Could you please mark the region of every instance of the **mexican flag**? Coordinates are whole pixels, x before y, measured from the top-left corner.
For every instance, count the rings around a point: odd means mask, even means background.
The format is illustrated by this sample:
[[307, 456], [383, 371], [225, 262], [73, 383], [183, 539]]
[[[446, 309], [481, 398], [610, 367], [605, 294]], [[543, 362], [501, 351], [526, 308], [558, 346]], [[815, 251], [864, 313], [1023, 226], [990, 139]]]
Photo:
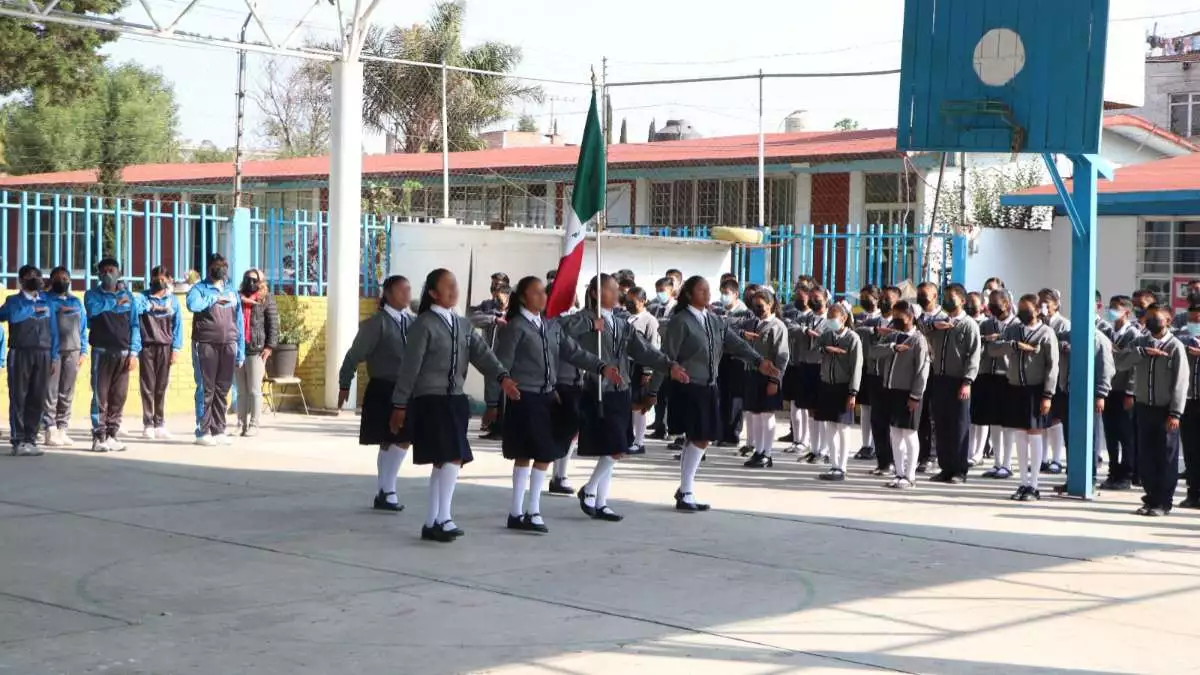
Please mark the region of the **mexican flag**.
[[583, 260], [586, 225], [595, 223], [603, 209], [606, 194], [605, 175], [605, 145], [598, 114], [596, 93], [593, 89], [575, 175], [571, 207], [566, 214], [562, 253], [546, 310], [547, 317], [555, 317], [569, 310], [573, 307]]

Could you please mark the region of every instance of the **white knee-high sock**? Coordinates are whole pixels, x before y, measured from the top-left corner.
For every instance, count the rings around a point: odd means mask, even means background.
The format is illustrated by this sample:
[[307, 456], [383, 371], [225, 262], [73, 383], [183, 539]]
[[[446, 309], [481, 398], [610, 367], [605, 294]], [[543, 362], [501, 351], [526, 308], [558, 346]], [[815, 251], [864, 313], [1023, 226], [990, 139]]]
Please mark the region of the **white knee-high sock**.
[[1051, 461], [1061, 464], [1064, 464], [1066, 446], [1065, 441], [1064, 430], [1061, 423], [1052, 427], [1046, 432], [1045, 441], [1049, 446]]
[[644, 445], [646, 426], [646, 417], [645, 413], [634, 411], [632, 421], [634, 440], [634, 445], [639, 447]]
[[903, 477], [907, 479], [910, 483], [915, 483], [920, 449], [918, 435], [918, 430], [912, 429], [903, 429], [901, 432], [903, 437], [902, 440], [903, 452], [905, 456], [905, 473]]
[[686, 495], [685, 502], [691, 499], [690, 494], [694, 492], [695, 484], [695, 478], [703, 456], [705, 451], [697, 447], [690, 442], [686, 443], [682, 452], [681, 463], [681, 474], [680, 491]]
[[811, 451], [815, 451], [814, 445], [815, 441], [814, 437], [816, 424], [807, 410], [803, 409], [798, 409], [798, 413], [800, 421], [800, 432], [801, 430], [800, 442], [808, 446]]
[[770, 458], [773, 454], [773, 449], [775, 441], [776, 429], [777, 422], [775, 413], [770, 412], [762, 414], [761, 430], [761, 434], [763, 446], [762, 452]]
[[986, 426], [976, 425], [972, 424], [969, 428], [969, 442], [970, 454], [969, 458], [977, 463], [981, 460], [988, 438], [988, 430]]
[[445, 529], [451, 529], [452, 521], [451, 507], [453, 496], [461, 467], [457, 464], [447, 463], [442, 466], [438, 483], [439, 498], [438, 513], [438, 520], [443, 523]]
[[894, 427], [890, 427], [889, 433], [892, 449], [893, 447], [893, 467], [895, 477], [906, 476], [906, 456], [904, 450], [904, 430]]
[[743, 416], [747, 439], [747, 444], [751, 446], [755, 452], [761, 452], [761, 435], [759, 429], [759, 413], [744, 413]]
[[1018, 430], [1007, 428], [1001, 428], [1000, 433], [1000, 446], [996, 451], [995, 455], [997, 463], [996, 465], [1011, 470], [1011, 465], [1012, 457], [1017, 440]]
[[803, 415], [803, 411], [797, 407], [795, 403], [789, 403], [789, 415], [790, 423], [793, 434], [793, 443], [797, 445], [805, 442], [805, 431]]
[[870, 417], [871, 413], [871, 406], [860, 406], [860, 429], [863, 448], [873, 448], [872, 430]]
[[523, 516], [524, 511], [524, 499], [530, 483], [531, 466], [518, 466], [514, 465], [512, 475], [512, 493], [510, 511], [510, 515], [517, 517]]
[[1045, 434], [1028, 434], [1028, 444], [1030, 457], [1031, 471], [1031, 477], [1029, 485], [1034, 489], [1038, 489], [1041, 463], [1044, 457], [1044, 446]]
[[[1030, 461], [1030, 442], [1031, 436], [1026, 430], [1012, 430], [1012, 434], [1016, 447], [1016, 452], [1019, 465], [1020, 485], [1029, 485]], [[1034, 466], [1032, 472], [1037, 473], [1040, 467]]]
[[400, 468], [407, 453], [407, 449], [393, 444], [383, 448], [378, 452], [377, 461], [377, 481], [378, 491], [385, 493], [387, 502], [393, 504], [398, 503], [395, 495], [397, 478]]
[[528, 499], [528, 508], [526, 512], [535, 515], [540, 515], [540, 501], [546, 477], [546, 471], [536, 468], [532, 468], [530, 475]]
[[605, 475], [610, 472], [614, 461], [611, 457], [604, 456], [597, 459], [597, 462], [589, 479], [582, 489], [585, 494], [585, 504], [588, 506], [595, 506], [599, 503], [598, 494], [599, 489]]
[[566, 479], [568, 475], [568, 468], [570, 459], [575, 450], [575, 444], [573, 441], [566, 455], [563, 457], [555, 461], [553, 467], [553, 477], [559, 479]]
[[823, 432], [826, 423], [815, 420], [810, 415], [808, 419], [809, 441], [809, 452], [824, 456], [828, 451], [823, 447]]
[[441, 473], [439, 468], [435, 466], [431, 468], [428, 490], [427, 502], [428, 510], [425, 526], [432, 527], [437, 524], [440, 504], [440, 483]]
[[1107, 445], [1102, 420], [1102, 415], [1096, 412], [1094, 420], [1094, 436], [1093, 461], [1098, 464], [1105, 455]]
[[595, 508], [600, 509], [607, 505], [607, 501], [612, 477], [616, 462], [610, 457], [605, 457], [601, 459], [608, 460], [602, 464], [606, 467], [604, 471], [599, 477], [596, 486], [595, 495]]
[[849, 425], [836, 423], [831, 425], [833, 426], [833, 444], [835, 456], [836, 467], [844, 473], [847, 467], [850, 454], [849, 442], [848, 438], [849, 434]]

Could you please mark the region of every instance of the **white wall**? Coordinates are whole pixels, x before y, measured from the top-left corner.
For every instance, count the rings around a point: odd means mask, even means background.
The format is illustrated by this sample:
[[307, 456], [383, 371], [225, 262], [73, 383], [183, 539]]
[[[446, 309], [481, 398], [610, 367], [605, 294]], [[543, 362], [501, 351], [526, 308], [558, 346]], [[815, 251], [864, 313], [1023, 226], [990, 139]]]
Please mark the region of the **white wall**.
[[[1069, 306], [1071, 293], [1070, 284], [1072, 231], [1069, 219], [1057, 216], [1051, 231], [1037, 231], [984, 229], [973, 244], [967, 267], [967, 288], [973, 290], [981, 289], [986, 279], [995, 276], [1002, 278], [1015, 295], [1033, 292], [1046, 287], [1058, 289], [1062, 294], [1064, 306]], [[1137, 232], [1138, 218], [1133, 216], [1113, 216], [1099, 218], [1097, 256], [1097, 286], [1104, 298], [1119, 293], [1131, 293], [1136, 287]]]
[[[490, 275], [495, 272], [506, 272], [514, 284], [523, 276], [544, 277], [547, 271], [556, 268], [561, 255], [562, 231], [538, 229], [511, 229], [495, 231], [477, 226], [407, 223], [393, 226], [390, 274], [401, 274], [409, 278], [417, 295], [427, 273], [438, 268], [447, 268], [456, 274], [460, 285], [459, 313], [465, 313], [469, 304], [477, 304], [489, 296]], [[602, 266], [608, 272], [630, 268], [635, 274], [638, 282], [652, 294], [654, 282], [669, 268], [679, 268], [686, 276], [702, 275], [715, 287], [721, 275], [731, 269], [731, 247], [721, 242], [605, 234], [601, 242]], [[587, 281], [596, 273], [595, 236], [588, 235], [579, 290], [581, 299]], [[467, 382], [467, 394], [478, 399], [483, 396], [482, 379], [473, 371]]]

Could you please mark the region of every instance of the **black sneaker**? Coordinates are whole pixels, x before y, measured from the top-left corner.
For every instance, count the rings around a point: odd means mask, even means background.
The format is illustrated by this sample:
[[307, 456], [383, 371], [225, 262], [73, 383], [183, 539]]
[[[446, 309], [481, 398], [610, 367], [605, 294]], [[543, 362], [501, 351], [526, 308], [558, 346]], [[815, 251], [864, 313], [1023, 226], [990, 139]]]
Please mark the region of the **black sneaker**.
[[918, 464], [916, 471], [919, 474], [923, 474], [927, 473], [928, 469], [928, 464], [923, 462]]
[[812, 464], [818, 463], [819, 456], [817, 453], [809, 451], [802, 459], [805, 463]]
[[748, 445], [745, 445], [740, 447], [738, 451], [739, 455], [744, 457], [753, 454], [757, 454], [752, 446]]
[[396, 512], [400, 512], [404, 510], [404, 505], [397, 503], [392, 503], [387, 500], [387, 496], [394, 496], [395, 492], [389, 493], [385, 493], [380, 490], [374, 499], [373, 509], [378, 510]]
[[1200, 509], [1200, 500], [1192, 497], [1188, 497], [1183, 500], [1178, 504], [1178, 508], [1189, 509]]
[[1010, 496], [1010, 500], [1017, 501], [1024, 501], [1029, 488], [1024, 485], [1020, 485], [1014, 493]]
[[791, 443], [795, 442], [794, 433], [790, 432], [777, 439], [778, 442], [783, 443]]

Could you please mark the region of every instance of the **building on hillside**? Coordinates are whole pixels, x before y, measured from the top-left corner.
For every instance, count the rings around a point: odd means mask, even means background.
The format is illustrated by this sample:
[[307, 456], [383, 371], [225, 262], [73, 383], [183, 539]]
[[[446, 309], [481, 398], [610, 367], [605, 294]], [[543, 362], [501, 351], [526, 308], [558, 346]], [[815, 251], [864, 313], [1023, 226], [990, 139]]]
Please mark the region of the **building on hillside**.
[[[1191, 279], [1200, 278], [1200, 153], [1118, 169], [1114, 181], [1100, 180], [1098, 195], [1098, 288], [1105, 297], [1142, 288], [1155, 291], [1161, 298], [1179, 305], [1178, 289]], [[1003, 197], [1001, 203], [1012, 206], [1055, 206], [1053, 229], [1041, 232], [988, 231], [968, 266], [968, 279], [980, 286], [987, 276], [999, 275], [1013, 283], [1014, 291], [1026, 292], [1047, 286], [1057, 288], [1069, 295], [1070, 256], [1072, 228], [1053, 186], [1043, 186]]]
[[[941, 156], [934, 154], [906, 154], [895, 150], [895, 129], [848, 131], [810, 131], [768, 134], [765, 139], [764, 223], [768, 226], [811, 224], [837, 234], [852, 225], [889, 225], [914, 233], [929, 226]], [[757, 135], [747, 135], [609, 146], [608, 222], [612, 226], [758, 226]], [[469, 223], [558, 227], [569, 207], [577, 147], [540, 145], [450, 153], [449, 217]], [[137, 196], [122, 205], [123, 238], [131, 243], [130, 272], [140, 276], [148, 258], [160, 258], [180, 271], [199, 266], [211, 223], [173, 218], [173, 210], [228, 212], [234, 170], [230, 164], [135, 165], [124, 170], [123, 180]], [[49, 204], [53, 197], [17, 193], [83, 194], [94, 186], [94, 171], [0, 177], [0, 208], [9, 210], [6, 251], [25, 250], [39, 265], [50, 266], [63, 248], [73, 251], [70, 266], [81, 270], [91, 265], [81, 218], [65, 227]], [[316, 236], [328, 205], [328, 156], [270, 161], [248, 161], [244, 165], [245, 205], [278, 213], [304, 213], [310, 225], [295, 225], [289, 236]], [[409, 189], [411, 218], [435, 220], [443, 216], [442, 157], [434, 153], [364, 156], [364, 185]], [[1104, 155], [1117, 165], [1126, 166], [1200, 150], [1196, 146], [1133, 116], [1107, 117], [1103, 137]], [[816, 241], [807, 266], [794, 269], [821, 275], [825, 268], [847, 271], [846, 249]], [[1011, 156], [967, 155], [968, 166], [1003, 165]], [[264, 252], [272, 248], [267, 227], [255, 233]], [[37, 244], [18, 249], [23, 232]], [[889, 272], [903, 279], [914, 272], [908, 269]], [[148, 235], [148, 222], [161, 229], [161, 235]], [[320, 256], [321, 240], [307, 244]], [[20, 198], [35, 205], [20, 212]]]

